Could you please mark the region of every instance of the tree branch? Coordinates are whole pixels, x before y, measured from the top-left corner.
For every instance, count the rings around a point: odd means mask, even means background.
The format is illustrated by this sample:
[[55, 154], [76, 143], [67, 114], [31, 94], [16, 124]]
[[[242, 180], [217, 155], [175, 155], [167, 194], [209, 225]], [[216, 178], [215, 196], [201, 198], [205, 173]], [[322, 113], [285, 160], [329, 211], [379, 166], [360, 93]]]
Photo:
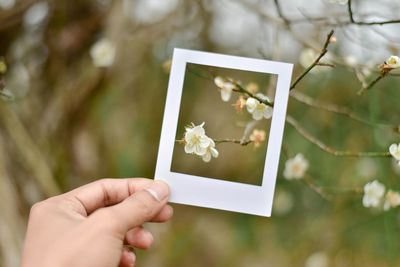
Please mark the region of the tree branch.
[[314, 99], [300, 92], [296, 91], [292, 91], [289, 96], [298, 101], [311, 107], [316, 108], [337, 114], [346, 116], [351, 119], [364, 124], [375, 127], [389, 128], [398, 133], [400, 133], [400, 125], [397, 125], [381, 123], [372, 122], [368, 120], [363, 118], [356, 114], [349, 108], [329, 103]]
[[348, 12], [351, 25], [352, 24], [354, 24], [363, 26], [380, 25], [391, 24], [400, 23], [400, 19], [389, 20], [383, 21], [376, 21], [368, 22], [360, 21], [356, 21], [354, 18], [352, 7], [352, 0], [348, 0], [347, 7]]
[[274, 105], [272, 101], [267, 101], [269, 100], [263, 99], [261, 98], [256, 95], [253, 94], [247, 90], [242, 86], [236, 82], [233, 82], [238, 89], [237, 92], [243, 93], [250, 97], [258, 100], [259, 102], [271, 107], [275, 106]]
[[328, 52], [327, 48], [330, 42], [330, 40], [334, 33], [334, 30], [331, 30], [327, 36], [326, 40], [320, 54], [319, 55], [311, 65], [299, 76], [296, 79], [292, 84], [290, 87], [290, 90], [293, 90], [300, 81], [317, 65], [318, 65], [321, 58]]
[[370, 89], [383, 78], [390, 72], [381, 72], [381, 74], [375, 78], [372, 82], [362, 87], [357, 93], [358, 95], [362, 95], [366, 91]]
[[329, 146], [324, 143], [316, 137], [309, 133], [306, 129], [301, 126], [299, 122], [292, 117], [288, 115], [286, 118], [286, 122], [293, 126], [295, 130], [307, 140], [313, 144], [319, 147], [323, 151], [335, 156], [354, 157], [389, 157], [391, 156], [389, 152], [364, 152], [344, 151], [336, 150], [336, 149]]

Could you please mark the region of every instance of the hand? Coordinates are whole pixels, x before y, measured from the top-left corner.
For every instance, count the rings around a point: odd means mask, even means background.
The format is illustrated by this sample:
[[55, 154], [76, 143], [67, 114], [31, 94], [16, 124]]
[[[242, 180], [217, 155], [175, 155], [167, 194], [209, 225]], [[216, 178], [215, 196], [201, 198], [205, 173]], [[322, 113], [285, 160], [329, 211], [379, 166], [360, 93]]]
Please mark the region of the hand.
[[164, 182], [145, 179], [103, 179], [81, 187], [67, 193], [47, 199], [34, 205], [31, 210], [22, 259], [22, 267], [38, 267], [59, 266], [87, 267], [94, 266], [99, 267], [134, 266], [136, 255], [123, 247], [124, 243], [138, 248], [146, 249], [150, 247], [153, 241], [153, 235], [143, 228], [142, 224], [146, 222], [165, 222], [171, 218], [173, 212], [172, 207], [166, 204], [169, 196], [169, 188]]

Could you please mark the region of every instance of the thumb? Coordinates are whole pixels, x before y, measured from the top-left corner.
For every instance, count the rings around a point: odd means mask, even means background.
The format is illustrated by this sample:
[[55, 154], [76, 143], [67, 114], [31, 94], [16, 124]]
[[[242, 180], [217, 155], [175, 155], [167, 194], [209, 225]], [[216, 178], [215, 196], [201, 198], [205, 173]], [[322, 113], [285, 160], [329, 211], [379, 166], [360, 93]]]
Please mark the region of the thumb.
[[110, 223], [113, 228], [122, 234], [125, 234], [128, 230], [141, 225], [156, 216], [167, 203], [170, 192], [168, 185], [164, 182], [160, 181], [155, 181], [146, 188], [133, 194], [120, 203], [113, 206], [102, 209], [96, 214], [101, 217], [101, 221]]

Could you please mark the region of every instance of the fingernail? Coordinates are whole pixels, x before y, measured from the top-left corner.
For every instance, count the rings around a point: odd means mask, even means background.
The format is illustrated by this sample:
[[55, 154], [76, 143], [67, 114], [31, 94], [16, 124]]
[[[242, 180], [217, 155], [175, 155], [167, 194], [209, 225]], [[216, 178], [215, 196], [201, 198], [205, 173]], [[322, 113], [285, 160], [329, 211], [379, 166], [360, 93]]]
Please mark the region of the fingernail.
[[144, 190], [148, 191], [157, 201], [160, 201], [166, 198], [169, 194], [169, 189], [167, 184], [161, 181], [156, 181], [148, 188]]

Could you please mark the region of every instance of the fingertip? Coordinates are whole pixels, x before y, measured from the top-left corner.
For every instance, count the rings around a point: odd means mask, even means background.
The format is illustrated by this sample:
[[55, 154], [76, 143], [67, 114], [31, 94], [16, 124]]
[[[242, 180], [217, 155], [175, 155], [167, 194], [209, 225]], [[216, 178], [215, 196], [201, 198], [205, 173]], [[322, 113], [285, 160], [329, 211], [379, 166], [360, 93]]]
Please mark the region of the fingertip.
[[135, 266], [136, 261], [136, 257], [135, 253], [131, 251], [127, 248], [125, 247], [122, 252], [119, 266], [122, 267], [131, 267]]
[[151, 232], [141, 227], [137, 227], [127, 232], [125, 239], [126, 243], [137, 248], [143, 249], [147, 249], [150, 248], [154, 241], [154, 238]]

